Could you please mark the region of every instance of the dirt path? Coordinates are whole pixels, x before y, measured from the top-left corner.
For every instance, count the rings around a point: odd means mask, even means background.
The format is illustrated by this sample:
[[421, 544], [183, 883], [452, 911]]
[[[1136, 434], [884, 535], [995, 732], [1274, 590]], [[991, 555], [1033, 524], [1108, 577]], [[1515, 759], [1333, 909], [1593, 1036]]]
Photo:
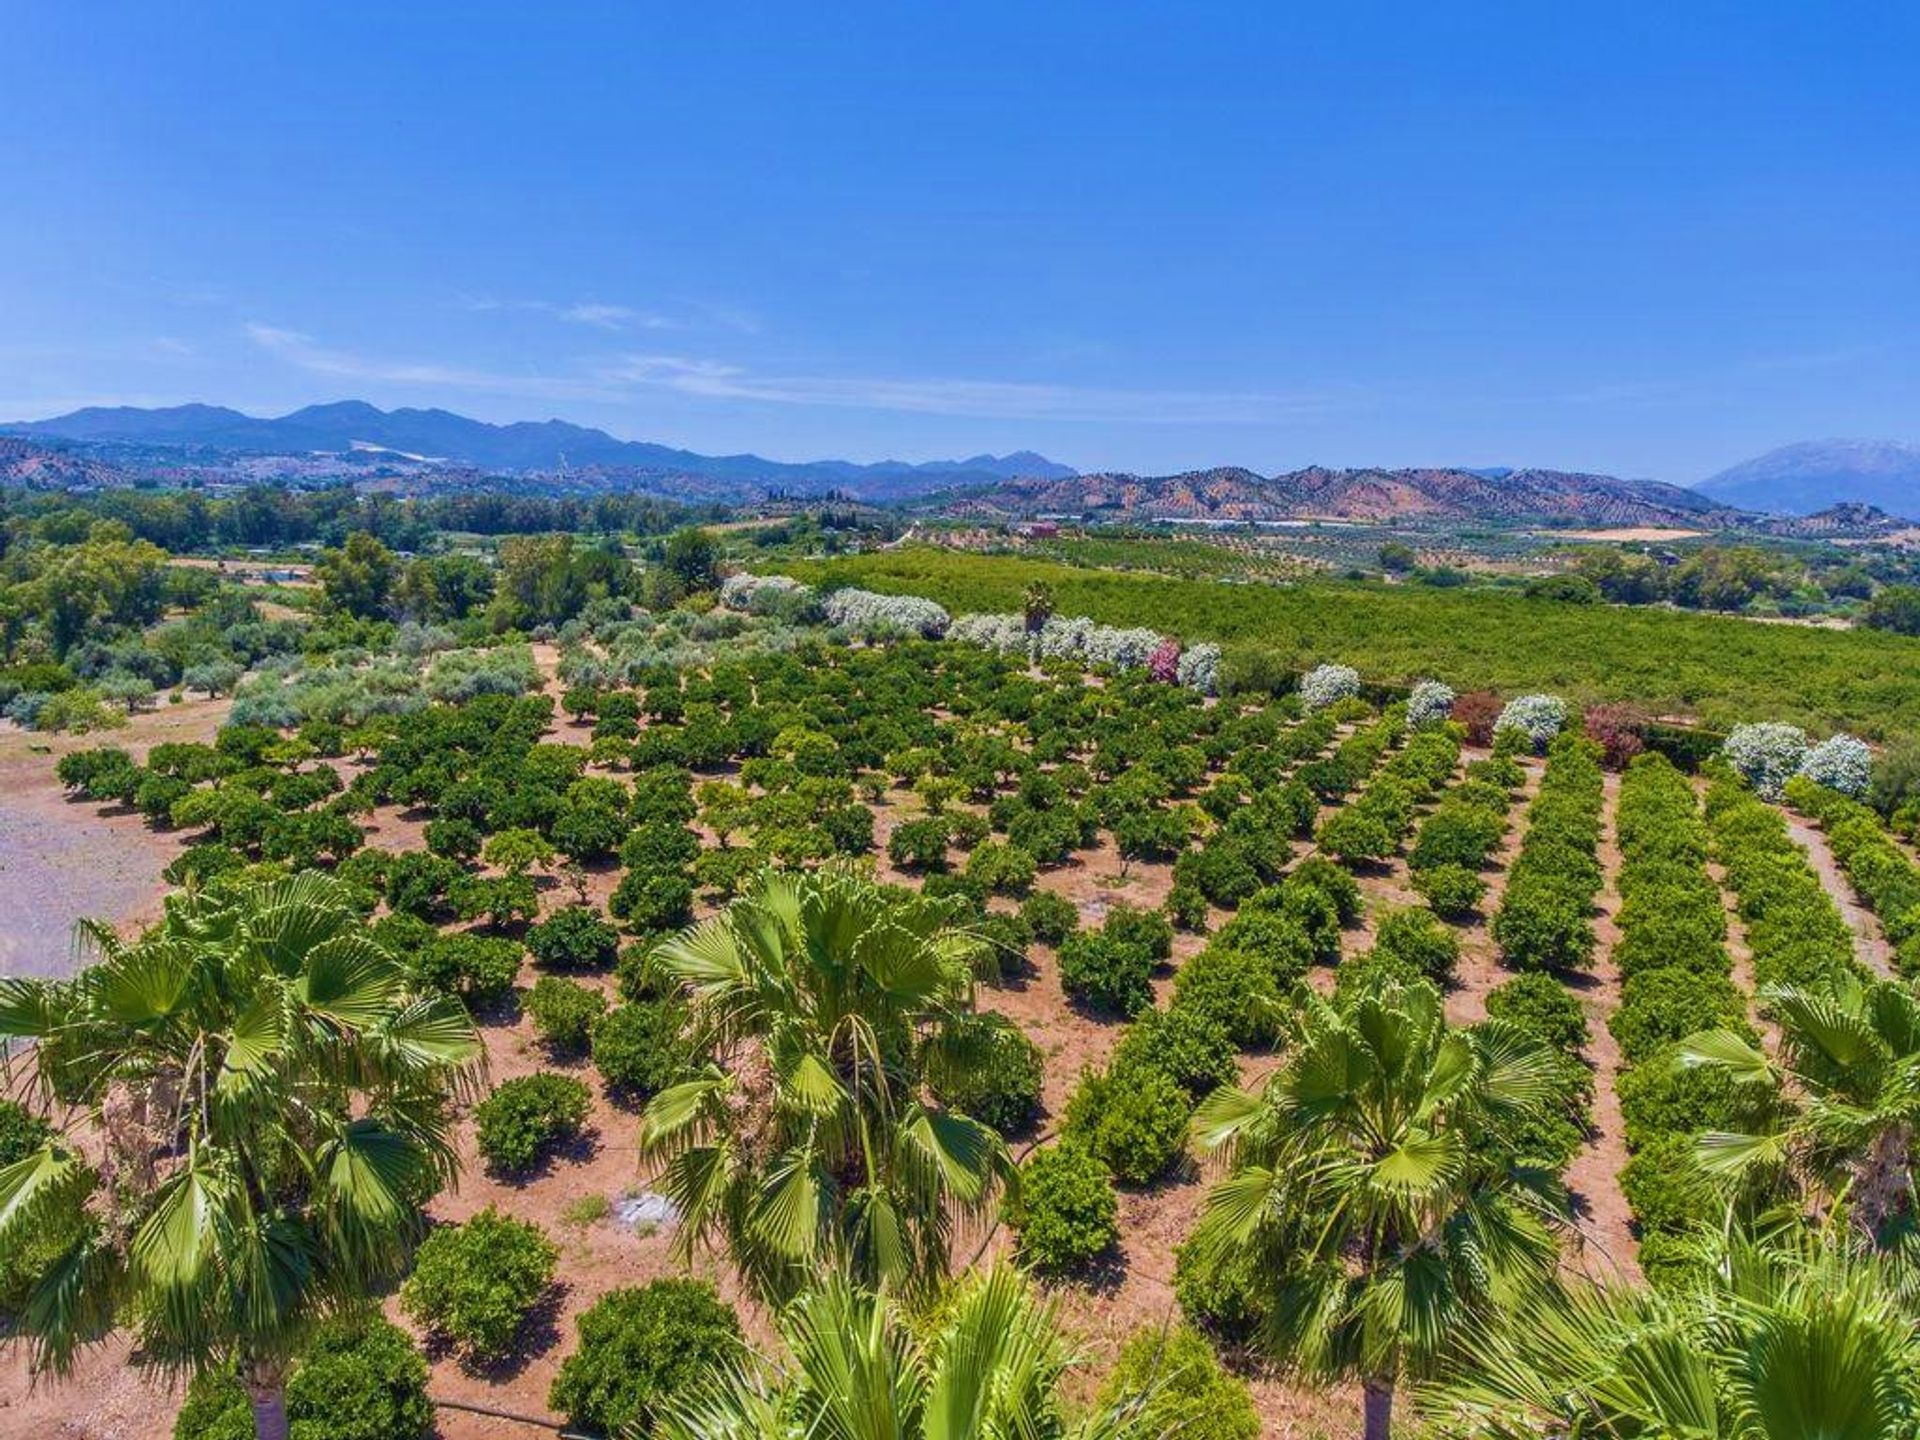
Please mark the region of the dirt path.
[[1581, 1264], [1588, 1274], [1605, 1279], [1621, 1275], [1637, 1281], [1636, 1244], [1631, 1227], [1631, 1214], [1618, 1180], [1629, 1157], [1624, 1138], [1624, 1122], [1616, 1091], [1622, 1055], [1606, 1023], [1619, 999], [1620, 976], [1612, 954], [1621, 937], [1618, 921], [1621, 854], [1616, 833], [1620, 775], [1608, 771], [1603, 778], [1605, 800], [1598, 856], [1604, 878], [1595, 925], [1597, 943], [1594, 964], [1581, 995], [1592, 1035], [1586, 1053], [1595, 1073], [1592, 1134], [1568, 1167], [1566, 1181], [1580, 1208], [1580, 1230], [1585, 1247]]
[[118, 746], [142, 761], [154, 745], [170, 742], [210, 742], [227, 715], [231, 700], [190, 700], [135, 714], [123, 729], [82, 736], [40, 734], [0, 722], [0, 975], [56, 977], [75, 969], [72, 936], [76, 919], [99, 918], [123, 928], [136, 928], [157, 918], [166, 888], [159, 874], [183, 846], [179, 836], [152, 828], [139, 813], [117, 804], [104, 806], [70, 800], [54, 773], [59, 758], [74, 751], [104, 745]]
[[1894, 948], [1888, 940], [1877, 918], [1862, 904], [1835, 856], [1824, 832], [1795, 811], [1781, 807], [1790, 838], [1803, 849], [1811, 867], [1854, 935], [1856, 956], [1877, 975], [1890, 978], [1895, 972]]

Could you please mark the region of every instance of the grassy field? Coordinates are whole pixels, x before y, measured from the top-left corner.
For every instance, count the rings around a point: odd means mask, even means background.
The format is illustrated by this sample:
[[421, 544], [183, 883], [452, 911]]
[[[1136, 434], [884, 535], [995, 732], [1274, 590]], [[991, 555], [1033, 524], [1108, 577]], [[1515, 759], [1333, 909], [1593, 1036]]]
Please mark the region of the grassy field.
[[890, 552], [784, 566], [802, 578], [928, 596], [957, 612], [1017, 610], [1027, 584], [1040, 579], [1052, 586], [1059, 614], [1086, 614], [1106, 623], [1150, 626], [1185, 638], [1269, 647], [1297, 667], [1332, 660], [1355, 665], [1371, 679], [1408, 680], [1433, 674], [1461, 689], [1551, 690], [1577, 701], [1623, 700], [1719, 726], [1755, 719], [1789, 720], [1822, 731], [1845, 728], [1878, 740], [1920, 728], [1920, 641], [1867, 631], [1840, 631], [1652, 609], [1566, 606], [1488, 591], [1455, 592], [1320, 580], [1289, 586], [1224, 584], [1139, 573], [1104, 572], [1008, 556], [977, 556], [923, 546]]

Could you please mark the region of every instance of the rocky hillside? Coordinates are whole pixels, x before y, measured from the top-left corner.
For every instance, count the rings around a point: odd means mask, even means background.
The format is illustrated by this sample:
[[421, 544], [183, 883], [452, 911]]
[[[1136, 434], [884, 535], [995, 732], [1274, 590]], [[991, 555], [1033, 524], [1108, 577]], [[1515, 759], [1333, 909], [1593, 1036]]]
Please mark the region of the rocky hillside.
[[1247, 521], [1291, 519], [1501, 521], [1592, 526], [1664, 526], [1712, 529], [1744, 518], [1738, 512], [1696, 492], [1662, 483], [1546, 470], [1479, 471], [1445, 468], [1387, 470], [1310, 468], [1269, 477], [1241, 468], [1222, 468], [1158, 477], [1103, 473], [1054, 480], [1020, 479], [969, 494], [953, 508], [979, 513], [1087, 515], [1110, 519], [1165, 519]]
[[132, 477], [113, 466], [87, 454], [6, 435], [0, 435], [0, 485], [42, 489], [90, 488], [130, 484]]

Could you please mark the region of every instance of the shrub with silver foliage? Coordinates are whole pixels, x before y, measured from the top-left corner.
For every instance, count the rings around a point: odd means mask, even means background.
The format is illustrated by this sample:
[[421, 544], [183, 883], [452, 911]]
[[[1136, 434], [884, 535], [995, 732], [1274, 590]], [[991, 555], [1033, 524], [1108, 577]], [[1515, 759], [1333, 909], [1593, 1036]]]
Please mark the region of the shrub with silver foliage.
[[1568, 708], [1564, 700], [1556, 696], [1541, 694], [1517, 696], [1504, 707], [1494, 726], [1496, 734], [1504, 730], [1516, 730], [1526, 735], [1533, 749], [1537, 751], [1544, 750], [1565, 726], [1568, 716]]
[[1211, 643], [1201, 643], [1189, 647], [1180, 656], [1177, 669], [1177, 679], [1179, 684], [1193, 689], [1204, 695], [1216, 694], [1221, 653], [1221, 646]]
[[1798, 772], [1816, 783], [1856, 799], [1864, 799], [1872, 783], [1872, 755], [1867, 745], [1855, 737], [1843, 733], [1835, 735], [1808, 750]]
[[1359, 696], [1362, 681], [1358, 671], [1351, 666], [1335, 664], [1322, 664], [1307, 672], [1300, 682], [1299, 693], [1303, 707], [1310, 712], [1327, 708], [1341, 700]]
[[738, 612], [761, 613], [783, 600], [798, 602], [811, 595], [811, 587], [786, 575], [757, 575], [741, 572], [724, 578], [720, 590], [720, 603], [727, 608]]
[[1723, 757], [1765, 799], [1778, 801], [1782, 796], [1786, 782], [1800, 772], [1809, 754], [1809, 739], [1799, 727], [1781, 723], [1750, 723], [1734, 726], [1722, 748]]
[[1144, 628], [1117, 628], [1095, 624], [1086, 637], [1086, 659], [1092, 664], [1108, 666], [1118, 669], [1131, 669], [1143, 667], [1164, 638], [1155, 631]]
[[855, 588], [847, 588], [828, 594], [823, 603], [823, 610], [828, 623], [864, 637], [916, 635], [936, 640], [944, 635], [951, 624], [949, 613], [937, 603], [919, 597], [882, 594]]
[[1031, 639], [1022, 614], [974, 613], [955, 617], [947, 633], [949, 639], [970, 644], [1002, 654], [1010, 655], [1028, 653]]
[[1457, 696], [1452, 688], [1436, 680], [1423, 680], [1413, 687], [1408, 703], [1407, 720], [1412, 728], [1421, 728], [1445, 722], [1450, 716]]

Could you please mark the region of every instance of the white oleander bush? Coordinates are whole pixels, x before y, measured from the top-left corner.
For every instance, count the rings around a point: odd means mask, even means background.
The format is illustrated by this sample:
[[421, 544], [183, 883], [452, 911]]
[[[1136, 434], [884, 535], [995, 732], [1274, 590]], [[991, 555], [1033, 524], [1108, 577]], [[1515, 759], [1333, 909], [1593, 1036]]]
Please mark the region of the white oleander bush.
[[1218, 677], [1222, 652], [1219, 644], [1201, 643], [1189, 647], [1180, 656], [1177, 669], [1177, 682], [1206, 696], [1217, 693]]
[[1518, 696], [1504, 707], [1494, 726], [1495, 733], [1513, 729], [1525, 735], [1536, 752], [1542, 752], [1564, 729], [1568, 716], [1568, 708], [1565, 701], [1556, 696], [1540, 694]]
[[1408, 702], [1407, 720], [1410, 727], [1417, 728], [1443, 723], [1450, 717], [1457, 695], [1451, 687], [1437, 680], [1423, 680], [1414, 686]]
[[1024, 617], [1018, 614], [990, 613], [974, 613], [955, 617], [948, 631], [948, 639], [970, 644], [1002, 654], [1023, 654], [1028, 652], [1032, 638], [1026, 627]]
[[1799, 773], [1809, 754], [1808, 736], [1799, 727], [1787, 724], [1763, 722], [1737, 725], [1729, 734], [1722, 751], [1723, 757], [1765, 799], [1776, 801], [1782, 798], [1787, 781]]
[[1797, 772], [1818, 784], [1855, 799], [1864, 799], [1872, 785], [1872, 755], [1867, 745], [1857, 738], [1843, 733], [1835, 735], [1808, 750]]
[[1359, 696], [1362, 681], [1358, 671], [1351, 666], [1336, 664], [1322, 664], [1307, 672], [1300, 681], [1299, 692], [1303, 707], [1310, 712], [1328, 708], [1341, 700]]
[[846, 588], [829, 594], [823, 601], [823, 611], [828, 623], [863, 637], [914, 635], [936, 640], [945, 635], [951, 623], [949, 613], [937, 603], [919, 597], [881, 594], [855, 588]]

